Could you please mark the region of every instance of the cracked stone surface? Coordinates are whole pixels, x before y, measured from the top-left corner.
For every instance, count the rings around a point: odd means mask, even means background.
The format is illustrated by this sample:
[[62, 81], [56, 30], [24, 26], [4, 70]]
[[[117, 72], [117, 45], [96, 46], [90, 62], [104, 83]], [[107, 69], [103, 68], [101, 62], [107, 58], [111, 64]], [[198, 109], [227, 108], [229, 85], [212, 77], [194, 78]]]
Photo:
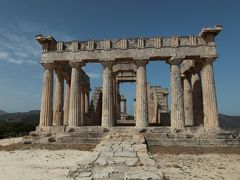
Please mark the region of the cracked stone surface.
[[114, 133], [108, 135], [98, 144], [93, 152], [91, 157], [87, 157], [83, 158], [78, 162], [78, 166], [68, 171], [68, 178], [79, 179], [129, 179], [151, 179], [158, 180], [163, 179], [163, 174], [156, 164], [155, 160], [154, 160], [149, 152], [143, 135], [139, 134]]

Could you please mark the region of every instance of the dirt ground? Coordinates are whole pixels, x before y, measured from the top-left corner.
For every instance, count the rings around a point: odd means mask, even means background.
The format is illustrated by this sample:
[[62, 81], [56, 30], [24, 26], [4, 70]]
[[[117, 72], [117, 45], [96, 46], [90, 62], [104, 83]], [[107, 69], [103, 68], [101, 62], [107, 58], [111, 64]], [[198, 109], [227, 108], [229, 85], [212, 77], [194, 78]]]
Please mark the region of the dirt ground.
[[153, 146], [149, 148], [153, 156], [157, 163], [161, 168], [164, 174], [165, 179], [182, 180], [182, 179], [187, 180], [203, 179], [206, 180], [210, 179], [219, 180], [240, 180], [240, 148], [218, 148], [214, 147], [202, 148], [195, 148], [173, 147], [167, 147]]
[[[76, 165], [81, 158], [92, 155], [90, 153], [95, 147], [94, 145], [82, 145], [70, 144], [66, 145], [54, 144], [41, 145], [37, 144], [33, 145], [29, 144], [16, 144], [8, 146], [0, 146], [0, 164], [1, 170], [0, 179], [18, 179], [22, 177], [24, 179], [46, 179], [47, 175], [51, 174], [51, 179], [65, 179], [68, 170]], [[166, 180], [172, 179], [175, 180], [197, 180], [201, 179], [206, 180], [210, 179], [221, 180], [225, 179], [228, 180], [240, 180], [240, 148], [216, 148], [212, 147], [204, 148], [195, 148], [173, 147], [150, 146], [149, 148], [151, 153], [157, 164], [161, 169]]]

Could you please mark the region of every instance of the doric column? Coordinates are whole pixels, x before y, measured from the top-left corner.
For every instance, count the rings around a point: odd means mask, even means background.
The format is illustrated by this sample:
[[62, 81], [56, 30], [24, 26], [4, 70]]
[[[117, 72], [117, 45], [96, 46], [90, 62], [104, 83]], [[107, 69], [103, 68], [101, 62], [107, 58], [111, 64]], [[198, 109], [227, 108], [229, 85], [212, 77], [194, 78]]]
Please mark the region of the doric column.
[[88, 113], [89, 107], [89, 91], [88, 89], [85, 93], [85, 113]]
[[134, 98], [134, 106], [133, 104], [134, 108], [133, 106], [134, 112], [134, 120], [136, 120], [136, 98]]
[[116, 93], [116, 119], [119, 119], [120, 117], [120, 102], [119, 87], [119, 83], [116, 83], [116, 91], [115, 89]]
[[64, 89], [64, 80], [62, 76], [59, 72], [56, 72], [56, 78], [55, 89], [54, 106], [53, 121], [53, 125], [62, 126], [63, 124], [63, 105]]
[[51, 64], [43, 64], [44, 68], [43, 86], [42, 89], [41, 108], [40, 117], [40, 121], [39, 126], [52, 126], [53, 110], [52, 112], [53, 98], [53, 65]]
[[70, 97], [69, 114], [69, 121], [68, 126], [71, 127], [75, 127], [80, 125], [80, 120], [81, 115], [80, 110], [81, 105], [80, 98], [80, 69], [83, 64], [84, 63], [70, 62], [71, 68], [72, 66], [71, 80]]
[[146, 68], [146, 64], [149, 62], [145, 60], [139, 60], [137, 61], [136, 62], [137, 67], [136, 76], [136, 127], [147, 127], [148, 125], [148, 102], [147, 85]]
[[203, 101], [202, 90], [202, 86], [201, 79], [199, 71], [200, 71], [200, 68], [198, 64], [195, 64], [195, 68], [193, 68], [192, 73], [191, 79], [192, 89], [193, 108], [193, 114], [194, 124], [195, 126], [199, 126], [199, 125], [203, 124], [204, 115], [203, 114]]
[[69, 113], [70, 97], [70, 89], [71, 83], [70, 85], [70, 80], [68, 81], [66, 81], [66, 90], [64, 102], [64, 125], [66, 126], [68, 125], [69, 117]]
[[85, 121], [84, 123], [85, 111], [85, 93], [84, 88], [82, 83], [80, 93], [81, 98], [80, 96], [81, 101], [80, 106], [81, 104], [81, 121], [80, 125], [84, 125]]
[[121, 96], [121, 102], [120, 100], [121, 104], [120, 102], [121, 106], [121, 112], [124, 114], [126, 114], [126, 101], [127, 101], [125, 97], [123, 96]]
[[172, 60], [168, 61], [170, 65], [171, 83], [171, 127], [174, 129], [183, 129], [184, 127], [184, 111], [183, 94], [183, 90], [181, 80], [181, 74], [180, 65], [182, 61], [182, 59], [170, 59]]
[[183, 83], [184, 99], [184, 110], [185, 126], [193, 126], [194, 124], [193, 118], [193, 114], [192, 97], [192, 93], [191, 78], [189, 77], [191, 77], [187, 72], [185, 75], [184, 73], [183, 79]]
[[102, 63], [103, 67], [103, 78], [102, 97], [102, 124], [100, 124], [104, 127], [111, 127], [114, 125], [113, 114], [113, 88], [112, 71], [112, 67], [113, 63], [111, 62], [104, 62]]
[[204, 118], [204, 127], [208, 128], [211, 127], [217, 127], [219, 126], [218, 113], [217, 103], [216, 92], [214, 76], [213, 67], [212, 62], [213, 64], [214, 59], [210, 59], [210, 58], [204, 60], [202, 70], [202, 84], [203, 88], [202, 90], [203, 94]]

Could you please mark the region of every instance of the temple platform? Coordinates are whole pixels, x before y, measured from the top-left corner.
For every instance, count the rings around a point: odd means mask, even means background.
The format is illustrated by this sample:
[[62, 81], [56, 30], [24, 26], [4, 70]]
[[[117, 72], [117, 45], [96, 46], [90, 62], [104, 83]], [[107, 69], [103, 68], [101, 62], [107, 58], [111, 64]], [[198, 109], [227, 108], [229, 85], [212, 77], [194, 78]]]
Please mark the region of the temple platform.
[[105, 128], [100, 126], [88, 126], [76, 127], [72, 128], [63, 126], [51, 126], [47, 127], [37, 127], [36, 131], [30, 133], [30, 136], [25, 138], [25, 143], [58, 143], [81, 144], [99, 144], [103, 137], [110, 134], [117, 134], [130, 133], [143, 134], [145, 138], [148, 145], [172, 146], [191, 147], [206, 147], [210, 146], [217, 147], [240, 147], [240, 129], [230, 130], [225, 130], [221, 128], [213, 129], [207, 129], [203, 127], [187, 127], [183, 130], [179, 131], [174, 131], [169, 127], [155, 127], [139, 128], [131, 126], [118, 126], [109, 128]]

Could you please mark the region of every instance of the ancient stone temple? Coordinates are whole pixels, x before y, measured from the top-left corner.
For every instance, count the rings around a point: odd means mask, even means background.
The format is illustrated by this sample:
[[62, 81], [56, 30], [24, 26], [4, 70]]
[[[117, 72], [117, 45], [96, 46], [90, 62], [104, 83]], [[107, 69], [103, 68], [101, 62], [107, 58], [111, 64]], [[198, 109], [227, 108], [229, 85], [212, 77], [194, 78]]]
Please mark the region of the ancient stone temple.
[[[189, 127], [202, 125], [206, 128], [213, 128], [219, 126], [213, 63], [218, 56], [216, 51], [215, 38], [218, 33], [223, 29], [220, 25], [213, 28], [203, 28], [199, 35], [179, 36], [169, 36], [171, 37], [158, 36], [150, 38], [141, 37], [137, 38], [129, 38], [65, 42], [61, 41], [57, 41], [51, 36], [36, 35], [36, 39], [42, 46], [42, 53], [40, 62], [44, 68], [43, 87], [42, 92], [40, 122], [39, 128], [61, 127], [74, 128], [84, 126], [93, 126], [112, 127], [121, 125], [120, 121], [127, 115], [126, 110], [126, 98], [119, 93], [119, 84], [125, 82], [136, 82], [136, 98], [134, 109], [134, 117], [131, 121], [133, 126], [144, 128], [150, 126], [169, 126], [173, 129], [182, 129]], [[147, 80], [146, 67], [149, 61], [163, 61], [169, 64], [170, 74], [170, 81], [171, 87], [169, 91], [165, 88], [149, 85]], [[81, 68], [88, 63], [100, 63], [103, 67], [103, 86], [95, 89], [90, 103], [90, 79]], [[171, 101], [168, 110], [168, 93], [171, 97]], [[56, 76], [55, 91], [53, 84], [54, 74]]]

